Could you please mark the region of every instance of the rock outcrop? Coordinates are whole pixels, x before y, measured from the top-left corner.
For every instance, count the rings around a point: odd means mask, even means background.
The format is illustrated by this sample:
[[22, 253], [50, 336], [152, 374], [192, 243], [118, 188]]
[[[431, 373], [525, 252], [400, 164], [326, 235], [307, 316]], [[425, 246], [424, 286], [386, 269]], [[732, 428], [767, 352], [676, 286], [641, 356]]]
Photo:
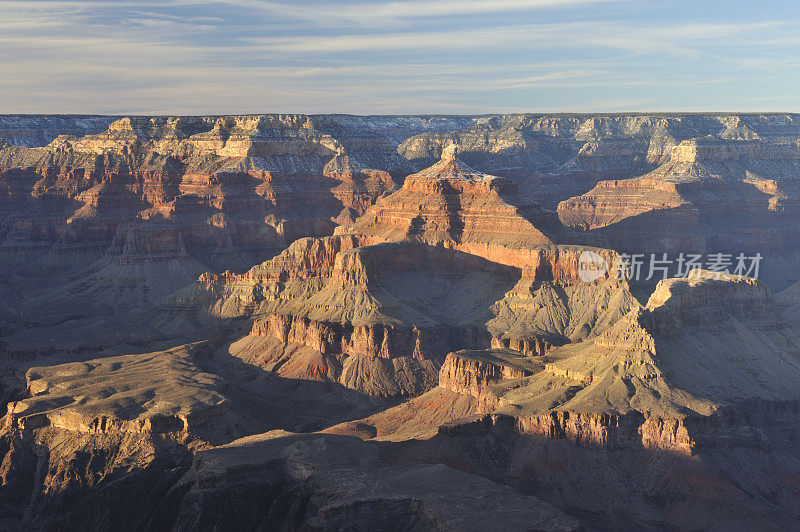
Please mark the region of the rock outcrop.
[[[454, 349], [489, 345], [491, 336], [484, 325], [490, 316], [490, 306], [512, 287], [519, 275], [519, 270], [456, 251], [412, 242], [402, 242], [352, 248], [358, 241], [347, 235], [318, 240], [299, 240], [287, 252], [240, 277], [232, 275], [199, 283], [193, 290], [205, 289], [207, 294], [217, 294], [222, 297], [211, 305], [211, 311], [224, 314], [255, 316], [249, 338], [273, 338], [283, 343], [306, 346], [318, 352], [326, 362], [324, 371], [309, 371], [315, 378], [335, 380], [347, 386], [379, 395], [418, 394], [435, 385], [438, 365], [446, 353]], [[299, 265], [290, 275], [282, 273], [287, 264]]]
[[[387, 171], [353, 166], [343, 147], [332, 137], [314, 129], [309, 116], [242, 116], [214, 118], [125, 118], [112, 122], [105, 132], [81, 136], [61, 135], [44, 147], [5, 146], [0, 152], [0, 187], [6, 191], [0, 199], [0, 235], [4, 266], [22, 271], [30, 263], [55, 274], [103, 270], [108, 264], [92, 264], [120, 247], [127, 248], [131, 239], [154, 238], [138, 246], [144, 251], [162, 246], [158, 240], [171, 239], [185, 250], [186, 273], [195, 277], [201, 270], [242, 269], [277, 252], [300, 236], [330, 234], [343, 210], [358, 215], [379, 196], [395, 187]], [[134, 284], [133, 292], [156, 294], [145, 297], [133, 295], [124, 307], [151, 305], [163, 300], [163, 291], [148, 285], [147, 274], [120, 271], [103, 273], [103, 278], [124, 277]], [[173, 290], [192, 281], [177, 272], [168, 281]], [[139, 262], [158, 262], [163, 259], [157, 251]], [[125, 302], [125, 294], [117, 294], [118, 300]], [[92, 277], [81, 281], [92, 284]]]
[[469, 126], [446, 132], [427, 132], [407, 138], [398, 149], [408, 159], [429, 164], [439, 157], [443, 148], [457, 143], [465, 162], [485, 172], [514, 179], [519, 182], [522, 193], [534, 197], [544, 205], [553, 208], [561, 201], [589, 190], [600, 180], [615, 180], [632, 178], [646, 173], [669, 160], [673, 148], [685, 141], [708, 136], [728, 141], [753, 140], [768, 142], [796, 141], [800, 134], [800, 122], [795, 115], [747, 115], [703, 114], [689, 115], [661, 114], [594, 115], [505, 115], [477, 118]]
[[482, 351], [461, 351], [448, 354], [440, 371], [438, 383], [440, 387], [453, 392], [470, 395], [479, 400], [478, 409], [489, 412], [499, 408], [499, 403], [495, 395], [490, 392], [491, 385], [503, 380], [515, 380], [530, 376], [542, 370], [543, 365], [539, 359], [528, 357], [518, 351], [493, 349]]
[[441, 160], [432, 166], [406, 178], [400, 190], [380, 200], [351, 226], [341, 228], [336, 231], [357, 235], [370, 243], [410, 240], [457, 249], [489, 258], [494, 254], [502, 253], [498, 248], [529, 249], [552, 241], [522, 215], [519, 208], [514, 205], [517, 187], [513, 181], [480, 173], [458, 161], [456, 146], [451, 146], [443, 151]]
[[[174, 305], [186, 301], [201, 302], [214, 315], [222, 317], [252, 317], [253, 324], [246, 344], [259, 344], [259, 338], [274, 339], [284, 345], [306, 346], [320, 355], [276, 367], [277, 372], [339, 383], [377, 396], [417, 395], [435, 386], [439, 365], [452, 350], [488, 348], [493, 345], [517, 348], [525, 354], [543, 354], [552, 347], [591, 336], [610, 326], [638, 304], [617, 275], [618, 258], [612, 251], [592, 250], [610, 266], [601, 278], [591, 283], [580, 280], [580, 256], [587, 248], [550, 246], [516, 250], [515, 259], [523, 269], [444, 247], [409, 241], [358, 246], [365, 237], [346, 234], [320, 239], [303, 239], [293, 244], [286, 252], [242, 275], [203, 276], [194, 286], [172, 297]], [[285, 352], [282, 348], [264, 360], [283, 360]], [[311, 364], [298, 373], [298, 364]]]
[[[401, 190], [382, 199], [351, 225], [341, 226], [331, 238], [298, 240], [282, 254], [242, 275], [203, 276], [196, 285], [173, 296], [171, 302], [203, 301], [212, 314], [222, 317], [254, 317], [249, 343], [259, 343], [258, 337], [313, 349], [321, 356], [305, 359], [310, 365], [299, 374], [316, 379], [334, 381], [377, 396], [418, 395], [435, 385], [438, 368], [448, 351], [485, 348], [495, 345], [513, 346], [527, 353], [544, 353], [548, 348], [590, 335], [598, 327], [608, 326], [627, 312], [635, 302], [625, 283], [618, 280], [619, 258], [611, 251], [578, 247], [547, 245], [550, 241], [496, 191], [505, 189], [513, 198], [514, 184], [509, 180], [480, 174], [460, 163], [452, 146], [439, 163], [407, 178]], [[594, 283], [581, 281], [581, 256], [589, 252], [606, 266]], [[584, 308], [594, 297], [607, 302], [599, 312]], [[488, 228], [486, 221], [498, 219], [505, 225]], [[286, 365], [296, 376], [298, 360]], [[283, 350], [264, 360], [282, 359]]]
[[[47, 427], [85, 433], [113, 434], [118, 433], [151, 434], [172, 433], [187, 434], [212, 418], [223, 419], [229, 403], [221, 391], [224, 385], [219, 377], [201, 371], [192, 361], [191, 353], [203, 346], [191, 345], [164, 352], [103, 358], [48, 367], [34, 367], [27, 371], [27, 398], [8, 404], [8, 411], [3, 421], [4, 428], [26, 431]], [[225, 423], [215, 423], [219, 428]]]
[[690, 454], [704, 445], [714, 445], [731, 437], [724, 421], [742, 404], [749, 403], [751, 408], [775, 408], [785, 416], [800, 398], [800, 333], [792, 326], [776, 318], [775, 303], [767, 287], [751, 279], [732, 276], [721, 277], [697, 269], [691, 278], [661, 281], [645, 307], [635, 309], [596, 337], [549, 350], [546, 356], [529, 358], [502, 350], [451, 353], [438, 377], [440, 388], [473, 396], [479, 403], [477, 411], [495, 412], [494, 417], [463, 421], [443, 429], [448, 434], [472, 430], [476, 423], [506, 423], [507, 429], [547, 437], [566, 438], [579, 445], [589, 445], [655, 448]]
[[[449, 354], [442, 368], [438, 388], [387, 411], [352, 423], [365, 438], [386, 441], [417, 439], [402, 455], [424, 457], [433, 463], [442, 460], [468, 470], [480, 469], [494, 478], [512, 478], [518, 486], [582, 515], [583, 522], [603, 526], [629, 524], [656, 528], [672, 522], [761, 527], [781, 522], [789, 526], [800, 518], [792, 493], [796, 486], [794, 477], [774, 477], [775, 468], [800, 469], [790, 456], [797, 433], [796, 418], [800, 397], [800, 335], [794, 327], [779, 321], [769, 289], [751, 279], [697, 271], [691, 279], [673, 279], [661, 282], [645, 307], [635, 309], [597, 337], [550, 350], [547, 355], [530, 358], [507, 350], [466, 351]], [[690, 489], [698, 478], [715, 482], [713, 491]], [[766, 488], [775, 496], [761, 501], [756, 491]], [[460, 410], [442, 408], [441, 401], [461, 405]], [[586, 503], [591, 492], [602, 504]], [[669, 481], [663, 482], [664, 471], [675, 471]], [[346, 425], [331, 429], [346, 434]]]

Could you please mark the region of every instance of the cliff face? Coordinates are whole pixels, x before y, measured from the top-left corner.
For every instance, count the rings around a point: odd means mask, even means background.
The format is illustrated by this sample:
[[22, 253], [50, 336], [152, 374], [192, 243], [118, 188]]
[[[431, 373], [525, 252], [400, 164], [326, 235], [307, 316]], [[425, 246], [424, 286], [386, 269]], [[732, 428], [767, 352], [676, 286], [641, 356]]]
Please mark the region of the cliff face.
[[[542, 354], [551, 347], [584, 337], [620, 318], [635, 303], [624, 282], [617, 281], [618, 257], [612, 251], [578, 247], [539, 245], [550, 241], [496, 191], [501, 190], [513, 196], [515, 189], [511, 181], [481, 174], [458, 162], [455, 147], [448, 149], [440, 162], [406, 179], [402, 190], [379, 201], [354, 223], [340, 227], [332, 238], [299, 240], [279, 256], [241, 275], [203, 276], [195, 286], [172, 297], [172, 302], [203, 300], [213, 315], [224, 317], [254, 317], [249, 341], [266, 338], [315, 350], [325, 363], [314, 362], [302, 373], [321, 380], [332, 380], [379, 396], [420, 393], [432, 387], [441, 362], [449, 351], [502, 345], [518, 347], [525, 352]], [[591, 253], [606, 265], [596, 282], [581, 281], [581, 254]], [[596, 297], [608, 301], [603, 310], [596, 313], [579, 307]], [[406, 218], [411, 231], [399, 231], [406, 208], [413, 210]], [[383, 382], [387, 370], [401, 386]], [[488, 220], [508, 221], [502, 226], [486, 225]]]
[[[479, 470], [495, 478], [512, 479], [516, 486], [577, 512], [586, 523], [607, 526], [635, 523], [639, 526], [657, 527], [672, 523], [758, 527], [783, 522], [794, 523], [800, 516], [793, 492], [796, 486], [795, 477], [774, 477], [775, 468], [799, 471], [792, 444], [797, 435], [799, 348], [796, 328], [780, 322], [767, 287], [750, 279], [698, 272], [694, 278], [661, 282], [645, 308], [635, 310], [596, 337], [549, 350], [546, 355], [529, 357], [504, 349], [453, 352], [447, 356], [440, 371], [438, 388], [402, 405], [356, 422], [364, 433], [373, 427], [378, 439], [392, 441], [396, 435], [421, 438], [401, 455], [423, 457], [432, 463], [443, 461], [471, 471]], [[440, 408], [443, 397], [455, 406], [451, 393], [469, 398], [470, 406], [459, 411]], [[761, 503], [756, 491], [767, 486], [773, 497]], [[698, 488], [697, 479], [715, 484], [713, 489]], [[417, 432], [411, 433], [406, 420], [414, 420]], [[598, 499], [600, 503], [586, 503], [590, 492]], [[746, 479], [759, 479], [757, 489]]]
[[[305, 346], [319, 353], [324, 359], [327, 370], [321, 373], [311, 372], [316, 378], [336, 381], [376, 395], [421, 393], [434, 385], [439, 362], [452, 349], [489, 345], [491, 337], [484, 324], [490, 315], [489, 305], [511, 287], [520, 271], [457, 251], [409, 242], [392, 243], [352, 248], [358, 240], [348, 235], [298, 241], [284, 254], [241, 276], [207, 277], [193, 289], [222, 297], [209, 308], [224, 315], [253, 316], [254, 320], [249, 339], [270, 338], [285, 344]], [[387, 372], [406, 376], [383, 379]]]
[[530, 358], [524, 355], [520, 355], [518, 351], [504, 350], [487, 350], [485, 351], [461, 351], [448, 354], [440, 370], [438, 383], [439, 387], [453, 392], [474, 396], [478, 401], [477, 411], [488, 412], [496, 410], [500, 405], [500, 398], [492, 392], [491, 386], [502, 380], [515, 380], [530, 376], [542, 369], [541, 359]]
[[[582, 522], [596, 526], [634, 526], [638, 528], [659, 528], [665, 526], [755, 528], [783, 525], [792, 527], [798, 516], [793, 490], [797, 487], [793, 474], [774, 476], [775, 470], [797, 472], [790, 441], [797, 429], [792, 422], [797, 403], [761, 404], [740, 405], [734, 411], [721, 412], [705, 421], [646, 419], [635, 415], [613, 416], [592, 414], [560, 413], [525, 420], [502, 416], [482, 416], [470, 423], [461, 423], [443, 427], [438, 435], [409, 449], [408, 455], [425, 455], [431, 463], [455, 455], [469, 464], [462, 467], [492, 471], [493, 478], [510, 478], [518, 488], [581, 515]], [[768, 500], [758, 498], [758, 490], [766, 488], [772, 493]]]
[[790, 142], [783, 138], [771, 140], [739, 140], [704, 138], [680, 142], [672, 149], [668, 161], [646, 175], [628, 180], [601, 181], [591, 191], [561, 202], [558, 207], [559, 217], [565, 225], [586, 231], [605, 239], [613, 248], [633, 253], [664, 252], [745, 252], [778, 255], [795, 252], [796, 246], [789, 234], [798, 223], [797, 175], [800, 170], [800, 150], [795, 139]]
[[589, 190], [600, 180], [626, 179], [644, 174], [667, 162], [674, 148], [684, 141], [709, 136], [722, 140], [763, 142], [795, 140], [800, 136], [800, 122], [795, 115], [727, 115], [721, 114], [689, 115], [651, 114], [602, 116], [598, 115], [504, 115], [479, 118], [467, 127], [447, 132], [427, 132], [409, 138], [400, 145], [399, 151], [409, 159], [429, 164], [438, 158], [443, 148], [452, 143], [458, 144], [464, 161], [485, 172], [518, 180], [524, 195], [534, 197], [548, 207], [554, 207], [561, 201]]
[[[487, 348], [494, 345], [518, 348], [526, 354], [545, 354], [550, 348], [600, 333], [638, 304], [616, 273], [618, 258], [614, 252], [575, 247], [550, 246], [519, 250], [514, 257], [522, 269], [452, 249], [410, 241], [358, 246], [368, 237], [345, 234], [321, 239], [303, 239], [293, 244], [287, 251], [244, 274], [204, 275], [197, 284], [171, 297], [174, 304], [194, 300], [219, 317], [253, 317], [248, 343], [258, 343], [259, 337], [312, 349], [321, 358], [299, 359], [288, 365], [296, 375], [296, 364], [310, 364], [301, 374], [320, 380], [331, 380], [375, 395], [416, 394], [431, 388], [444, 356], [452, 350]], [[580, 281], [580, 254], [593, 252], [610, 266], [601, 278], [593, 282]], [[401, 386], [383, 380], [387, 370]], [[355, 369], [364, 376], [352, 378]]]
[[729, 317], [760, 322], [777, 321], [779, 314], [776, 303], [768, 287], [750, 278], [706, 272], [695, 270], [687, 280], [671, 279], [660, 282], [656, 290], [650, 297], [646, 308], [650, 311], [647, 324], [657, 334], [668, 336], [679, 336], [686, 328], [714, 328]]

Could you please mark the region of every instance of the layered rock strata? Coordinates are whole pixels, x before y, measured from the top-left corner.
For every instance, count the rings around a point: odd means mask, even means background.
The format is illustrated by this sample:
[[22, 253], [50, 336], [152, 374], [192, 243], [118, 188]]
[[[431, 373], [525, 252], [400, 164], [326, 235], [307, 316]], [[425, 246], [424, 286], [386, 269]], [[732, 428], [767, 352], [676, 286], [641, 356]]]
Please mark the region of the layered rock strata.
[[[580, 256], [587, 248], [547, 246], [524, 251], [530, 258], [524, 270], [451, 249], [414, 242], [399, 242], [358, 246], [360, 237], [341, 235], [320, 239], [302, 239], [291, 246], [286, 252], [242, 275], [203, 276], [196, 285], [175, 295], [171, 301], [177, 305], [182, 301], [203, 301], [212, 314], [231, 317], [254, 317], [249, 342], [268, 337], [286, 345], [302, 345], [320, 354], [320, 358], [301, 374], [380, 394], [388, 393], [419, 394], [435, 384], [439, 364], [452, 350], [487, 348], [493, 345], [513, 345], [526, 354], [544, 354], [549, 348], [596, 335], [638, 304], [613, 269], [592, 284], [580, 280]], [[619, 260], [612, 251], [594, 250], [615, 269]], [[381, 382], [384, 374], [394, 375], [401, 388]], [[590, 302], [603, 301], [601, 309], [590, 306]], [[278, 372], [296, 367], [293, 363]]]
[[[271, 116], [114, 120], [68, 131], [76, 136], [0, 143], [0, 261], [5, 269], [0, 284], [0, 394], [10, 402], [0, 433], [0, 529], [178, 529], [219, 522], [242, 528], [384, 528], [404, 523], [426, 529], [515, 528], [573, 529], [577, 523], [531, 495], [567, 511], [588, 529], [798, 529], [800, 463], [796, 451], [800, 372], [795, 289], [774, 299], [761, 281], [704, 272], [660, 283], [654, 291], [618, 280], [619, 258], [614, 251], [572, 245], [538, 201], [550, 205], [603, 183], [559, 213], [588, 242], [633, 250], [771, 251], [793, 283], [798, 277], [790, 233], [796, 225], [796, 144], [800, 129], [795, 115], [513, 115], [478, 117]], [[372, 203], [406, 177], [403, 188]]]
[[446, 247], [478, 255], [493, 260], [500, 255], [551, 243], [550, 238], [537, 228], [514, 206], [516, 186], [513, 181], [479, 173], [458, 161], [456, 147], [452, 146], [442, 152], [442, 160], [427, 169], [407, 177], [402, 188], [397, 192], [382, 199], [352, 225], [336, 230], [359, 236], [369, 243], [410, 240]]
[[795, 141], [800, 135], [800, 122], [795, 115], [745, 115], [703, 114], [689, 115], [663, 114], [596, 115], [502, 115], [477, 118], [468, 126], [446, 132], [426, 132], [407, 138], [398, 149], [408, 159], [429, 164], [437, 159], [446, 145], [457, 144], [466, 162], [484, 172], [515, 179], [524, 195], [533, 197], [552, 209], [561, 201], [589, 190], [599, 181], [626, 179], [642, 175], [667, 162], [673, 149], [682, 142], [709, 136], [736, 145], [736, 141], [749, 141], [753, 143]]
[[[214, 118], [124, 118], [111, 123], [105, 132], [81, 137], [62, 135], [45, 146], [32, 148], [5, 144], [0, 153], [0, 189], [7, 190], [0, 199], [0, 235], [5, 267], [24, 270], [24, 264], [36, 263], [40, 268], [57, 273], [102, 268], [91, 263], [125, 245], [132, 225], [136, 235], [160, 235], [181, 243], [192, 262], [203, 264], [205, 270], [242, 269], [275, 253], [300, 236], [329, 234], [343, 211], [357, 215], [395, 184], [387, 172], [354, 166], [337, 140], [314, 129], [310, 118], [302, 116], [243, 116]], [[139, 246], [143, 249], [160, 246], [156, 241]], [[135, 279], [128, 272], [119, 271], [115, 275]], [[146, 282], [139, 285], [138, 290], [151, 291]], [[149, 262], [156, 263], [162, 260], [154, 253]], [[172, 280], [182, 286], [191, 280]], [[140, 298], [131, 300], [132, 305], [139, 306]]]
[[491, 385], [503, 380], [515, 380], [530, 376], [544, 368], [540, 360], [530, 358], [516, 351], [504, 350], [488, 350], [486, 351], [462, 351], [448, 354], [441, 368], [438, 382], [440, 387], [453, 392], [471, 395], [479, 401], [478, 408], [485, 411], [494, 411], [499, 405], [495, 396], [489, 392]]
[[797, 176], [800, 172], [800, 150], [796, 141], [769, 142], [750, 140], [725, 140], [705, 138], [682, 142], [675, 146], [666, 162], [648, 174], [629, 180], [602, 181], [591, 191], [561, 202], [558, 207], [559, 217], [565, 225], [586, 231], [603, 238], [615, 249], [635, 253], [660, 252], [678, 253], [747, 252], [773, 256], [776, 263], [779, 255], [792, 252], [796, 247], [789, 234], [799, 221]]
[[792, 325], [776, 320], [775, 303], [767, 287], [749, 278], [730, 276], [719, 278], [712, 273], [698, 270], [692, 278], [661, 281], [645, 308], [635, 309], [597, 337], [551, 350], [545, 357], [538, 357], [522, 366], [504, 351], [468, 352], [450, 354], [440, 374], [440, 387], [475, 397], [484, 411], [496, 413], [443, 428], [446, 433], [475, 430], [484, 424], [504, 423], [504, 429], [551, 438], [565, 438], [578, 445], [653, 448], [691, 454], [704, 445], [717, 445], [741, 435], [743, 445], [757, 445], [756, 429], [740, 425], [746, 417], [733, 421], [740, 404], [745, 409], [762, 409], [782, 419], [794, 411], [800, 392], [800, 336]]
[[[547, 348], [590, 335], [596, 326], [604, 327], [623, 315], [635, 303], [624, 282], [618, 281], [619, 258], [612, 251], [542, 244], [550, 241], [494, 189], [506, 187], [513, 198], [513, 182], [475, 172], [459, 162], [452, 146], [438, 164], [407, 178], [402, 190], [383, 199], [351, 225], [341, 227], [332, 238], [298, 240], [281, 255], [241, 275], [203, 276], [194, 287], [174, 295], [171, 302], [205, 300], [212, 314], [223, 316], [254, 316], [250, 339], [271, 338], [283, 344], [304, 346], [318, 352], [321, 358], [301, 374], [324, 380], [332, 380], [372, 394], [420, 394], [435, 384], [438, 366], [449, 351], [503, 345], [518, 347], [527, 353], [543, 353]], [[581, 281], [581, 254], [590, 253], [606, 265], [595, 283]], [[599, 313], [572, 307], [597, 297], [608, 302]], [[499, 217], [507, 223], [488, 232], [487, 221]], [[403, 222], [403, 209], [410, 208], [414, 197], [414, 212]], [[396, 228], [408, 225], [419, 230], [401, 231]], [[388, 385], [383, 376], [402, 385]]]

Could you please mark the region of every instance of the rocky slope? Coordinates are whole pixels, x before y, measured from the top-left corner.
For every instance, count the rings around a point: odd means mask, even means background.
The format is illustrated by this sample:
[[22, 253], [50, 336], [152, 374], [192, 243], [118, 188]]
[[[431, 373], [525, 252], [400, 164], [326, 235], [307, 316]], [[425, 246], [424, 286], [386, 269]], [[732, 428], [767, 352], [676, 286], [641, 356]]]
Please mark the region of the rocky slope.
[[774, 297], [764, 281], [704, 271], [651, 284], [624, 280], [620, 251], [762, 252], [767, 281], [776, 291], [800, 278], [795, 245], [799, 123], [795, 115], [684, 114], [367, 117], [340, 115], [258, 115], [227, 117], [0, 117], [0, 188], [0, 393], [6, 406], [0, 429], [0, 528], [14, 530], [243, 528], [368, 530], [405, 524], [416, 529], [796, 529], [800, 521], [800, 462], [796, 449], [800, 403], [800, 339], [796, 285]]
[[[779, 320], [773, 297], [764, 285], [745, 277], [728, 276], [720, 278], [698, 269], [691, 278], [662, 281], [645, 307], [637, 308], [595, 337], [551, 349], [544, 355], [526, 356], [517, 350], [497, 349], [452, 352], [447, 357], [439, 375], [440, 388], [472, 396], [479, 402], [474, 414], [482, 411], [515, 417], [518, 430], [545, 431], [539, 435], [573, 437], [585, 445], [632, 445], [609, 438], [626, 416], [641, 423], [672, 421], [683, 432], [685, 422], [713, 416], [742, 401], [794, 402], [800, 392], [797, 386], [800, 369], [800, 335], [794, 326]], [[640, 445], [666, 445], [670, 451], [692, 453], [696, 440], [650, 440], [646, 430], [625, 433]]]
[[[578, 528], [577, 520], [532, 497], [519, 495], [511, 488], [441, 465], [384, 465], [377, 448], [351, 436], [319, 435], [300, 435], [278, 431], [240, 440], [198, 454], [192, 468], [168, 495], [165, 506], [176, 505], [171, 514], [156, 516], [157, 522], [180, 528], [194, 528], [209, 521], [232, 523], [245, 528], [259, 528], [324, 530], [344, 527], [365, 530], [396, 528], [400, 522], [403, 528], [426, 530], [480, 530], [499, 525], [512, 529], [573, 530]], [[270, 505], [275, 497], [285, 502], [279, 506]]]

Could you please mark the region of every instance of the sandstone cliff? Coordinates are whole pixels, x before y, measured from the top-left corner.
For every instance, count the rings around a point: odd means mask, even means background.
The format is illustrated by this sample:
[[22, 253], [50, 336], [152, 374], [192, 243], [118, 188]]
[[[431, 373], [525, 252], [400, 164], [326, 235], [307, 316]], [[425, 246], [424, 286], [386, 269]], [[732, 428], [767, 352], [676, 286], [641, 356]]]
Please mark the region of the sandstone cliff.
[[[406, 178], [403, 187], [398, 191], [382, 199], [352, 225], [338, 230], [360, 236], [371, 243], [404, 240], [411, 240], [458, 249], [485, 256], [495, 252], [496, 248], [529, 248], [552, 242], [549, 238], [522, 215], [515, 205], [517, 187], [513, 181], [482, 174], [457, 161], [457, 148], [453, 145], [444, 150], [438, 163]], [[485, 248], [482, 254], [479, 248]]]
[[525, 267], [515, 267], [452, 249], [410, 241], [358, 246], [363, 237], [339, 235], [322, 239], [302, 239], [293, 244], [287, 251], [242, 275], [202, 276], [197, 284], [172, 296], [172, 305], [192, 300], [219, 317], [253, 317], [252, 330], [236, 350], [261, 345], [259, 338], [276, 339], [280, 344], [303, 346], [319, 354], [315, 357], [286, 359], [286, 350], [270, 347], [262, 361], [279, 374], [335, 382], [379, 396], [416, 395], [434, 386], [439, 365], [449, 351], [503, 345], [531, 355], [542, 355], [553, 347], [597, 335], [638, 305], [624, 283], [617, 280], [618, 257], [611, 251], [593, 250], [611, 266], [602, 278], [590, 283], [579, 280], [579, 257], [587, 248], [548, 246], [516, 250], [515, 259]]
[[[580, 257], [588, 248], [545, 245], [550, 241], [503, 198], [514, 198], [514, 182], [478, 173], [458, 161], [456, 147], [450, 147], [438, 163], [407, 178], [401, 190], [382, 199], [353, 223], [339, 228], [336, 235], [322, 239], [300, 239], [282, 254], [243, 274], [205, 275], [192, 287], [173, 295], [170, 302], [179, 306], [184, 301], [202, 302], [214, 316], [254, 318], [247, 345], [261, 345], [259, 337], [312, 349], [319, 357], [285, 359], [286, 350], [270, 348], [261, 361], [280, 373], [334, 382], [378, 396], [417, 395], [434, 386], [439, 365], [449, 351], [503, 345], [516, 348], [527, 354], [543, 354], [548, 348], [592, 335], [622, 317], [635, 303], [624, 282], [617, 281], [618, 256], [609, 250], [591, 250], [607, 266], [595, 283], [580, 280]], [[605, 302], [599, 311], [589, 304], [594, 298]], [[490, 219], [503, 225], [488, 225]]]
[[410, 160], [429, 164], [439, 157], [442, 149], [452, 143], [457, 144], [466, 162], [485, 172], [517, 180], [524, 195], [530, 195], [549, 207], [555, 207], [558, 202], [591, 189], [601, 179], [626, 179], [644, 174], [669, 160], [672, 149], [684, 141], [709, 136], [724, 140], [795, 141], [800, 135], [800, 122], [795, 115], [741, 115], [711, 114], [543, 115], [527, 114], [523, 115], [503, 115], [477, 118], [468, 126], [446, 132], [426, 132], [409, 138], [400, 145], [399, 151]]
[[[693, 278], [662, 281], [645, 307], [637, 309], [595, 338], [550, 350], [546, 356], [530, 358], [505, 350], [462, 351], [449, 354], [440, 371], [439, 388], [387, 411], [330, 430], [343, 433], [357, 428], [362, 437], [388, 441], [420, 439], [396, 455], [423, 457], [433, 463], [443, 460], [469, 471], [480, 470], [495, 478], [511, 479], [518, 487], [576, 511], [587, 524], [659, 528], [671, 523], [743, 528], [793, 524], [800, 517], [792, 494], [797, 485], [793, 476], [774, 477], [775, 468], [798, 471], [791, 449], [798, 430], [794, 420], [799, 405], [800, 337], [796, 328], [780, 321], [769, 289], [752, 279], [697, 272]], [[715, 485], [710, 491], [695, 484], [700, 478]], [[758, 490], [769, 489], [770, 500], [759, 499]]]

